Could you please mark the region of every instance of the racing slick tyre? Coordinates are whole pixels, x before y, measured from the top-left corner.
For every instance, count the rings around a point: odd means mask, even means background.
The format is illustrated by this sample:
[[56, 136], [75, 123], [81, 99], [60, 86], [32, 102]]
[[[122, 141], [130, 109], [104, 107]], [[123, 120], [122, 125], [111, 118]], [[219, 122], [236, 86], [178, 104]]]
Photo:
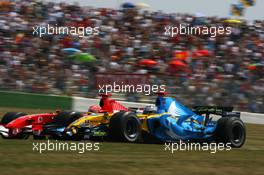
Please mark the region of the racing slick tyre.
[[79, 118], [80, 118], [81, 114], [82, 113], [70, 111], [63, 111], [59, 113], [54, 119], [54, 123], [59, 125], [67, 127], [65, 126], [67, 126], [75, 120]]
[[245, 143], [246, 135], [246, 131], [245, 126], [241, 119], [236, 117], [221, 117], [217, 122], [217, 127], [215, 133], [215, 138], [216, 142], [221, 143], [227, 144], [227, 143], [231, 144], [231, 147], [238, 148], [239, 148]]
[[115, 141], [128, 142], [137, 142], [141, 141], [141, 123], [137, 116], [134, 113], [130, 112], [126, 112], [122, 111], [115, 114], [113, 116], [110, 120], [109, 129], [109, 135], [111, 139]]
[[7, 112], [3, 117], [0, 123], [1, 124], [7, 124], [12, 121], [15, 120], [15, 119], [20, 117], [23, 116], [28, 115], [26, 113], [18, 112]]

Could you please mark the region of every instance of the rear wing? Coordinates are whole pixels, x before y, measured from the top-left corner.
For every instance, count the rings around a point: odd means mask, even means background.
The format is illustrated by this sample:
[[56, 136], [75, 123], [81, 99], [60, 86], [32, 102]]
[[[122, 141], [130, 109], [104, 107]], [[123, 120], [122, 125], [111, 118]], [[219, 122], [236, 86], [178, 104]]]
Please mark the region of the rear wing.
[[236, 117], [240, 118], [240, 112], [233, 112], [233, 107], [217, 106], [195, 106], [192, 108], [193, 112], [194, 112], [199, 115], [205, 114], [208, 115], [210, 114], [219, 115], [223, 117]]

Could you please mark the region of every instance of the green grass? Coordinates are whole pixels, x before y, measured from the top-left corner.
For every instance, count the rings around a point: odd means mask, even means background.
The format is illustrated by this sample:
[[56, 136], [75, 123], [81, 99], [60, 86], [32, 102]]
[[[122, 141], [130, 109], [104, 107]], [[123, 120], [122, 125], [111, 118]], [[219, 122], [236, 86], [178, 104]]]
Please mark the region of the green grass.
[[40, 94], [28, 93], [15, 92], [7, 91], [0, 91], [0, 106], [3, 107], [10, 107], [23, 108], [42, 109], [56, 109], [59, 107], [64, 110], [68, 110], [72, 108], [72, 99], [71, 97], [63, 96], [56, 96]]
[[[130, 144], [118, 143], [100, 142], [100, 151], [87, 151], [83, 154], [72, 152], [63, 151], [59, 152], [45, 152], [41, 154], [32, 150], [34, 139], [24, 140], [6, 140], [0, 139], [0, 175], [11, 174], [25, 174], [30, 175], [34, 174], [41, 175], [52, 174], [56, 175], [81, 174], [94, 174], [98, 175], [103, 174], [115, 174], [119, 175], [142, 174], [156, 175], [160, 174], [165, 175], [173, 174], [208, 175], [220, 175], [227, 174], [238, 175], [257, 174], [262, 175], [264, 170], [264, 141], [263, 139], [264, 129], [263, 125], [259, 125], [247, 124], [247, 140], [245, 145], [240, 149], [233, 149], [230, 151], [223, 151], [212, 154], [208, 151], [177, 151], [172, 154], [164, 149], [164, 145]], [[24, 110], [29, 113], [44, 112], [41, 110]], [[3, 115], [3, 113], [11, 109], [0, 108], [0, 114]]]

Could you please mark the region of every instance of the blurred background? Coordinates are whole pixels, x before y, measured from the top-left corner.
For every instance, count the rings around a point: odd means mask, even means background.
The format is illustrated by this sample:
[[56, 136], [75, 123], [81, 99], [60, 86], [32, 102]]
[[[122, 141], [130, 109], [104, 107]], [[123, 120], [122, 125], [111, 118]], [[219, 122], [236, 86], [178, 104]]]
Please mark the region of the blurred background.
[[[261, 17], [257, 20], [243, 18], [249, 8], [260, 5], [253, 1], [242, 1], [238, 4], [229, 4], [231, 13], [224, 16], [210, 16], [197, 11], [190, 12], [189, 14], [181, 12], [164, 12], [153, 9], [152, 4], [123, 2], [116, 1], [113, 6], [98, 7], [88, 4], [57, 1], [18, 0], [14, 1], [8, 0], [1, 0], [0, 5], [0, 90], [6, 90], [48, 94], [90, 97], [96, 97], [98, 90], [98, 84], [110, 84], [115, 81], [130, 84], [147, 84], [166, 85], [168, 92], [187, 106], [200, 105], [228, 105], [235, 106], [236, 110], [264, 113], [264, 79], [263, 75], [264, 53], [264, 21]], [[232, 26], [232, 34], [228, 36], [220, 35], [214, 38], [206, 35], [179, 35], [172, 37], [164, 36], [165, 26], [179, 26], [179, 24], [194, 26]], [[49, 24], [58, 26], [91, 27], [99, 26], [100, 34], [81, 37], [70, 35], [46, 35], [41, 38], [32, 34], [34, 26], [45, 26]], [[115, 99], [140, 102], [153, 102], [155, 94], [147, 96], [143, 94], [127, 93], [125, 94], [113, 94]]]

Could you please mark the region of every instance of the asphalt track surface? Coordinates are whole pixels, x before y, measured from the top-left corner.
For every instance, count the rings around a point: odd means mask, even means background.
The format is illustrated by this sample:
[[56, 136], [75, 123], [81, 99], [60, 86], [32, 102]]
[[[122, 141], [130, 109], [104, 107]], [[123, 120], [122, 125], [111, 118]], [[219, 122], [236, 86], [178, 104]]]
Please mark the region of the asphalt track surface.
[[[73, 110], [76, 111], [86, 112], [87, 111], [89, 106], [97, 104], [99, 104], [99, 99], [94, 99], [78, 97], [74, 97]], [[258, 124], [264, 124], [264, 114], [252, 113], [245, 112], [241, 112], [241, 118], [245, 123]], [[152, 105], [154, 104], [138, 103], [129, 102], [119, 101], [121, 104], [127, 107], [137, 107], [141, 108], [146, 106], [148, 105]]]

